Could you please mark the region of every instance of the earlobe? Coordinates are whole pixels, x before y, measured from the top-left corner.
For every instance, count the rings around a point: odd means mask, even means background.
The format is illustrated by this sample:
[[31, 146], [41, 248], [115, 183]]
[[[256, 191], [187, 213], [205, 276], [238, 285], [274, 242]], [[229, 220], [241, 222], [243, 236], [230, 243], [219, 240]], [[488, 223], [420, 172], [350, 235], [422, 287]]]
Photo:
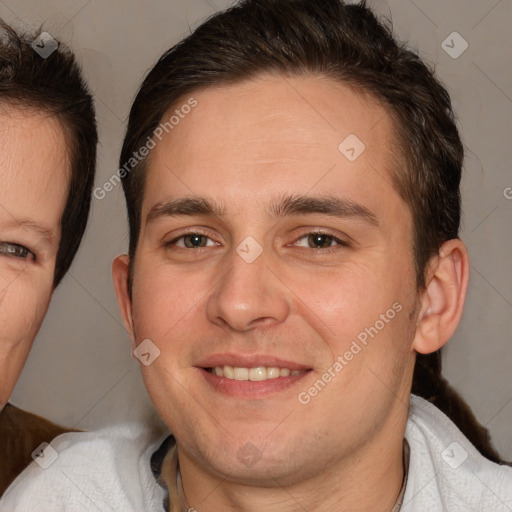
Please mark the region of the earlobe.
[[425, 290], [421, 297], [421, 305], [417, 320], [417, 327], [412, 349], [419, 353], [428, 354], [437, 351], [451, 338], [461, 318], [466, 295], [469, 276], [469, 263], [467, 250], [463, 242], [457, 238], [444, 243], [439, 252], [432, 260]]
[[116, 257], [113, 262], [112, 267], [112, 273], [114, 286], [124, 325], [127, 332], [130, 338], [133, 351], [136, 347], [133, 324], [131, 299], [128, 286], [129, 268], [129, 259], [128, 255], [124, 254]]

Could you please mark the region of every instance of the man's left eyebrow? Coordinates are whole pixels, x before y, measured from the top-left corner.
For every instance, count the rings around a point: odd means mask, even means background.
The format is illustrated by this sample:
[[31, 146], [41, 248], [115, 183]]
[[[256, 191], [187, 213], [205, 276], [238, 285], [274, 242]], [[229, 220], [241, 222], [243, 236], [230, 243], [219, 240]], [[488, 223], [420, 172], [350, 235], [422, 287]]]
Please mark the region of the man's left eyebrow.
[[278, 217], [293, 215], [303, 215], [320, 214], [343, 218], [356, 218], [367, 222], [375, 227], [379, 227], [379, 221], [376, 215], [365, 206], [348, 199], [332, 196], [325, 196], [319, 197], [295, 195], [297, 196], [286, 196], [272, 204], [269, 210], [270, 215]]

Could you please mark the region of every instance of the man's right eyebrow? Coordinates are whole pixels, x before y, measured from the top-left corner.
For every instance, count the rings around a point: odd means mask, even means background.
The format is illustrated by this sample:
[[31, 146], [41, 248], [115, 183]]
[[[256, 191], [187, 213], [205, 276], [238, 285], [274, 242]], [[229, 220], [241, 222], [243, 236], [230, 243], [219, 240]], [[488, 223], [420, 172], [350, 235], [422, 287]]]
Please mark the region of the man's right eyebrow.
[[211, 202], [204, 198], [180, 198], [168, 200], [155, 204], [150, 210], [146, 219], [146, 225], [161, 218], [179, 216], [192, 216], [196, 215], [211, 216], [223, 216], [223, 208], [219, 205]]

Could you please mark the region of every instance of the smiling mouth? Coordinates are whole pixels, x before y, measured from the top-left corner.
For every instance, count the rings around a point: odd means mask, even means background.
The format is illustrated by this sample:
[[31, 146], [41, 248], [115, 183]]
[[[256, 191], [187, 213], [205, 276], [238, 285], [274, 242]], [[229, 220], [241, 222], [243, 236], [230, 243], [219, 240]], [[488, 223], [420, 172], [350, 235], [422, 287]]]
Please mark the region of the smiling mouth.
[[287, 368], [271, 367], [262, 366], [250, 368], [227, 366], [217, 366], [210, 368], [205, 368], [206, 371], [218, 377], [223, 377], [227, 379], [241, 381], [251, 381], [256, 382], [288, 377], [291, 376], [298, 376], [305, 373], [307, 370], [291, 370]]

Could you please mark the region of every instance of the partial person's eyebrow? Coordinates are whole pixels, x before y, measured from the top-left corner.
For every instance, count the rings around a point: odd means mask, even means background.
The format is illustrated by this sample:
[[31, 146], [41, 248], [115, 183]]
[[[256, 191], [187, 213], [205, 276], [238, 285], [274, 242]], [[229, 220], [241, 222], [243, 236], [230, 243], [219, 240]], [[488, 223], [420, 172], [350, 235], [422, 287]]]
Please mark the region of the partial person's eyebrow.
[[19, 223], [24, 227], [36, 233], [46, 240], [51, 243], [54, 241], [55, 237], [54, 232], [50, 229], [38, 223], [28, 220], [24, 220]]
[[271, 205], [269, 212], [271, 216], [280, 217], [294, 215], [303, 215], [320, 214], [343, 218], [356, 218], [367, 222], [376, 227], [380, 225], [377, 217], [374, 213], [364, 206], [349, 199], [332, 196], [322, 196], [318, 197], [310, 196], [295, 195], [293, 196], [285, 196]]
[[19, 228], [26, 229], [33, 232], [41, 238], [44, 239], [50, 243], [53, 243], [55, 239], [55, 235], [53, 231], [49, 228], [39, 223], [29, 219], [15, 219], [13, 218], [5, 225], [7, 229], [17, 229]]

